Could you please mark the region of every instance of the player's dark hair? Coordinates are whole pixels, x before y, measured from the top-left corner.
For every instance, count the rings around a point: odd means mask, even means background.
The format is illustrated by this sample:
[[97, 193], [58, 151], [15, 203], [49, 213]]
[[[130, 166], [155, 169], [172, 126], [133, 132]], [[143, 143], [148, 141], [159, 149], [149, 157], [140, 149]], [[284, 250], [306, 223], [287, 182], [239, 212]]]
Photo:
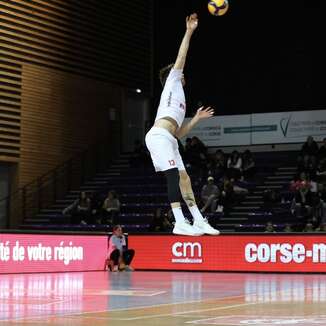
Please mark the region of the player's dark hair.
[[164, 87], [166, 80], [169, 74], [171, 69], [173, 68], [174, 64], [175, 63], [173, 63], [166, 66], [161, 69], [160, 68], [159, 77], [160, 81], [163, 87]]
[[114, 226], [113, 227], [113, 231], [114, 233], [117, 229], [121, 228], [121, 225], [116, 225]]

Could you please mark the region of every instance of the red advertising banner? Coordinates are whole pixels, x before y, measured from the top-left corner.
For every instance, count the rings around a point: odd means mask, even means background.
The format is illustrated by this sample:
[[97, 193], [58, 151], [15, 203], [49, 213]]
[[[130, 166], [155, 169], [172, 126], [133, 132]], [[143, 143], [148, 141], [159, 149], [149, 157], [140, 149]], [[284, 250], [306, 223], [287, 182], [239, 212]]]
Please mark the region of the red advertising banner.
[[104, 270], [107, 253], [108, 236], [58, 235], [32, 234], [0, 234], [0, 273], [54, 272], [73, 271], [85, 271]]
[[133, 265], [136, 269], [169, 270], [233, 271], [278, 272], [326, 272], [326, 235], [308, 235], [302, 234], [272, 235], [259, 234], [255, 235], [226, 235], [193, 237], [169, 235], [158, 236], [129, 235], [128, 246], [136, 251]]

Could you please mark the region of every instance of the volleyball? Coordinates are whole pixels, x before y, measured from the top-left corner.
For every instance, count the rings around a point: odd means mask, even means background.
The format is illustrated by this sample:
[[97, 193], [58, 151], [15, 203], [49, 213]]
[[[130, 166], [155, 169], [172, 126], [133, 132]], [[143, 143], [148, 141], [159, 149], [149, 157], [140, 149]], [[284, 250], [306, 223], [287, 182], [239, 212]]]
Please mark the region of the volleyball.
[[210, 0], [208, 3], [208, 9], [209, 13], [215, 16], [220, 16], [224, 15], [227, 11], [229, 7], [228, 1], [226, 0]]

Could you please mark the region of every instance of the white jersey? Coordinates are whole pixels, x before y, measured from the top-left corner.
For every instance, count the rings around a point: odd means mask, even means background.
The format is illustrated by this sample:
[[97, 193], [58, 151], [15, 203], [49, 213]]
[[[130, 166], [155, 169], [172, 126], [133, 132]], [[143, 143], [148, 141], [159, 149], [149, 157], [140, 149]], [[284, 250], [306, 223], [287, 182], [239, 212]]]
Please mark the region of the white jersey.
[[185, 117], [186, 109], [185, 96], [182, 84], [182, 79], [183, 71], [180, 69], [176, 69], [172, 68], [169, 74], [164, 87], [161, 97], [160, 102], [155, 120], [156, 121], [159, 119], [166, 117], [170, 117], [176, 121], [180, 128]]

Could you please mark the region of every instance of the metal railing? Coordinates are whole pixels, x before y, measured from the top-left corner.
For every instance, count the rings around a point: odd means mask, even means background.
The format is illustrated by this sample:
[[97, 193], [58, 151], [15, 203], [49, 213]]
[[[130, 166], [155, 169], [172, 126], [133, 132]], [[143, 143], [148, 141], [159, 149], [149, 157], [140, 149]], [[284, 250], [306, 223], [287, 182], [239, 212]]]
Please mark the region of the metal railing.
[[12, 193], [7, 197], [0, 200], [0, 205], [7, 208], [7, 227], [9, 227], [9, 219], [21, 221], [28, 218], [33, 218], [36, 214], [40, 213], [42, 209], [47, 208], [53, 204], [58, 200], [64, 198], [69, 191], [77, 189], [87, 180], [93, 176], [98, 172], [109, 166], [110, 162], [110, 153], [106, 144], [102, 143], [98, 143], [91, 146], [87, 149], [73, 156], [72, 158], [43, 175], [39, 177], [35, 180]]

